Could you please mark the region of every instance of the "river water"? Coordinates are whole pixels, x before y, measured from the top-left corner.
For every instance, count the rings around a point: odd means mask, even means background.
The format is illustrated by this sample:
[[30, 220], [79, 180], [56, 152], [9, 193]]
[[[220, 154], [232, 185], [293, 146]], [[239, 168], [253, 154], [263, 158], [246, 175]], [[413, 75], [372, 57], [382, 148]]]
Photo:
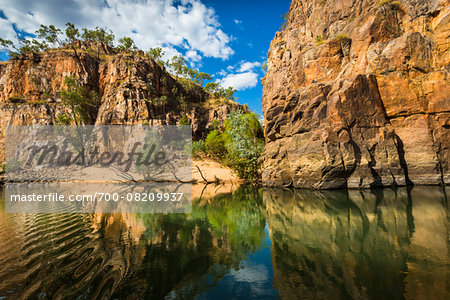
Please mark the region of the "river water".
[[50, 299], [54, 298], [83, 299], [107, 298], [122, 299], [449, 299], [449, 240], [448, 197], [450, 188], [422, 187], [360, 191], [309, 191], [242, 187], [232, 193], [224, 193], [208, 199], [197, 199], [190, 214], [5, 214], [4, 199], [0, 202], [0, 299]]

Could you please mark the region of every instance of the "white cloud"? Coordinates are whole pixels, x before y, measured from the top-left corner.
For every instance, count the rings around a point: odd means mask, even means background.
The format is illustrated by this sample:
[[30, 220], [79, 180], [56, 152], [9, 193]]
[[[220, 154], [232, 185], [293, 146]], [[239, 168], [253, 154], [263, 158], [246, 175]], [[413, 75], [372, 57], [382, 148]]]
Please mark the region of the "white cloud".
[[[221, 30], [214, 10], [204, 5], [198, 0], [137, 0], [133, 1], [119, 0], [41, 0], [37, 1], [29, 0], [0, 0], [0, 6], [8, 20], [0, 26], [1, 37], [11, 38], [12, 23], [16, 25], [19, 29], [32, 34], [42, 24], [53, 24], [63, 29], [66, 22], [71, 22], [80, 27], [92, 28], [96, 26], [106, 27], [113, 30], [117, 39], [124, 36], [132, 37], [140, 48], [145, 49], [159, 46], [170, 49], [176, 46], [195, 51], [199, 55], [224, 59], [229, 58], [234, 52], [229, 45], [231, 38]], [[197, 57], [191, 53], [192, 57], [197, 59]]]
[[[226, 88], [231, 86], [237, 90], [243, 90], [257, 86], [259, 76], [256, 69], [262, 65], [260, 62], [250, 62], [242, 61], [236, 65], [229, 65], [227, 68], [227, 72], [224, 70], [222, 70], [216, 74], [224, 78], [216, 80], [216, 81]], [[231, 74], [233, 72], [236, 74]]]
[[198, 52], [194, 50], [190, 50], [186, 52], [185, 57], [189, 60], [193, 62], [199, 62], [201, 60], [201, 56], [197, 53]]
[[14, 41], [16, 36], [16, 34], [11, 25], [9, 21], [4, 19], [0, 18], [0, 37], [6, 39], [8, 39]]
[[234, 270], [231, 271], [231, 276], [233, 276], [236, 281], [242, 282], [257, 283], [261, 283], [266, 281], [269, 279], [268, 272], [267, 268], [263, 265], [261, 264], [257, 264], [253, 265], [247, 262], [243, 262], [243, 268], [240, 269], [236, 271]]
[[242, 23], [242, 21], [236, 19], [232, 20], [234, 21], [234, 23], [238, 25]]
[[239, 66], [238, 72], [245, 72], [253, 70], [257, 67], [260, 67], [261, 65], [261, 63], [259, 62], [243, 62], [240, 67]]
[[232, 87], [237, 90], [244, 90], [250, 88], [252, 88], [256, 86], [258, 82], [258, 74], [253, 72], [244, 72], [246, 73], [230, 74], [223, 78], [218, 80], [217, 82], [221, 84], [224, 88]]

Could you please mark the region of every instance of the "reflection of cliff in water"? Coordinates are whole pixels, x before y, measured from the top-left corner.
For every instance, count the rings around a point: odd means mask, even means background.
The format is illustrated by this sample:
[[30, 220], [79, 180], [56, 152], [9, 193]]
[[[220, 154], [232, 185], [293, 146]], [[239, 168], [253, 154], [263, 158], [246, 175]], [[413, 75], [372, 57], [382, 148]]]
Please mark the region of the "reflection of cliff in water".
[[26, 299], [75, 298], [79, 297], [85, 299], [108, 297], [111, 293], [142, 259], [142, 251], [134, 246], [135, 232], [131, 232], [128, 227], [133, 219], [126, 215], [53, 214], [5, 214], [4, 210], [0, 208], [0, 298], [13, 299]]
[[[369, 191], [316, 191], [269, 189], [260, 190], [241, 186], [236, 192], [195, 200], [191, 214], [6, 214], [0, 206], [0, 298], [76, 298], [159, 299], [164, 298], [189, 299], [208, 291], [226, 295], [260, 297], [244, 289], [253, 288], [258, 268], [245, 271], [250, 254], [264, 252], [264, 264], [272, 259], [274, 284], [283, 299], [314, 298], [393, 299], [398, 298], [439, 299], [448, 296], [449, 258], [447, 204], [444, 192], [438, 188], [389, 189]], [[250, 278], [245, 278], [246, 285], [230, 281], [230, 274], [251, 274]], [[265, 281], [261, 291], [267, 294], [266, 283], [271, 287], [272, 267]], [[266, 247], [266, 221], [271, 242], [271, 254]]]
[[240, 261], [246, 259], [249, 253], [253, 252], [260, 247], [264, 238], [264, 232], [265, 220], [260, 209], [260, 193], [256, 189], [242, 187], [232, 194], [223, 194], [203, 204], [201, 200], [194, 203], [192, 214], [175, 214], [163, 215], [149, 214], [135, 215], [145, 224], [146, 230], [142, 236], [140, 243], [145, 245], [146, 253], [142, 265], [138, 266], [136, 271], [114, 295], [120, 298], [133, 296], [140, 299], [145, 298], [159, 299], [167, 296], [179, 299], [192, 298], [196, 295], [214, 288], [225, 274], [229, 272], [230, 268], [238, 269]]
[[240, 261], [259, 248], [264, 238], [265, 219], [260, 209], [261, 194], [257, 190], [243, 187], [232, 194], [224, 194], [204, 203], [200, 200], [194, 205], [192, 214], [5, 214], [4, 207], [0, 208], [0, 297], [23, 298], [96, 298], [143, 298], [160, 299], [168, 295], [173, 298], [189, 298], [215, 287], [220, 280], [231, 268], [238, 269]]
[[447, 207], [447, 202], [444, 191], [440, 188], [423, 187], [410, 190], [405, 188], [394, 190], [387, 189], [370, 191], [329, 191], [325, 192], [298, 190], [264, 189], [263, 199], [272, 242], [272, 260], [274, 271], [274, 282], [282, 299], [313, 298], [394, 299], [398, 298], [429, 299], [444, 299], [448, 296], [449, 257]]

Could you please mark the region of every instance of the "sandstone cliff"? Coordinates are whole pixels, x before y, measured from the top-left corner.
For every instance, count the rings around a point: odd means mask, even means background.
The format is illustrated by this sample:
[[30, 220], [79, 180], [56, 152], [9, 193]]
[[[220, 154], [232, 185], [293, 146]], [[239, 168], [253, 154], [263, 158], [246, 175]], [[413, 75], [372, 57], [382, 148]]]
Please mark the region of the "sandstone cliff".
[[293, 0], [284, 29], [276, 34], [268, 53], [268, 69], [263, 81], [263, 109], [265, 120], [266, 147], [261, 158], [263, 183], [268, 186], [290, 186], [310, 188], [359, 188], [413, 184], [450, 184], [450, 52], [450, 6], [448, 0], [381, 0]]
[[[79, 54], [75, 55], [73, 51], [66, 49], [51, 50], [43, 53], [25, 55], [0, 63], [0, 161], [4, 161], [4, 130], [6, 125], [55, 124], [57, 116], [70, 110], [62, 104], [59, 93], [64, 87], [64, 77], [73, 75], [87, 90], [96, 92], [100, 98], [90, 113], [89, 124], [118, 125], [148, 124], [152, 125], [179, 124], [182, 115], [186, 114], [193, 128], [193, 134], [195, 138], [203, 137], [214, 119], [223, 123], [231, 109], [244, 108], [233, 102], [226, 101], [212, 102], [207, 93], [199, 86], [191, 83], [185, 84], [175, 79], [162, 67], [139, 51], [134, 55], [117, 53], [105, 46], [98, 49], [93, 45], [87, 45], [80, 41], [77, 46]], [[180, 99], [189, 104], [183, 107]]]

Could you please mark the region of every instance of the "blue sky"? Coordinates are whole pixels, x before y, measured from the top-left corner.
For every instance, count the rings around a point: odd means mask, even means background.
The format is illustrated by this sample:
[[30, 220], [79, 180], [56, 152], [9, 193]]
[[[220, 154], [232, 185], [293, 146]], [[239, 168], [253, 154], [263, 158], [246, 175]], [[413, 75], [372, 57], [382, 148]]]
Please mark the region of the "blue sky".
[[183, 54], [192, 66], [214, 75], [215, 80], [226, 86], [233, 86], [239, 90], [236, 94], [239, 103], [248, 103], [252, 110], [262, 115], [262, 86], [260, 80], [264, 75], [261, 66], [265, 59], [271, 41], [282, 22], [281, 16], [287, 12], [291, 0], [270, 1], [266, 0], [255, 1], [243, 0], [214, 1], [210, 0], [136, 0], [132, 1], [120, 0], [0, 0], [0, 37], [13, 40], [18, 31], [32, 33], [42, 24], [53, 24], [61, 28], [69, 21], [80, 27], [94, 28], [96, 26], [106, 27], [113, 30], [117, 39], [123, 36], [131, 36], [143, 51], [151, 47], [163, 47], [166, 51], [166, 58], [176, 54]]

